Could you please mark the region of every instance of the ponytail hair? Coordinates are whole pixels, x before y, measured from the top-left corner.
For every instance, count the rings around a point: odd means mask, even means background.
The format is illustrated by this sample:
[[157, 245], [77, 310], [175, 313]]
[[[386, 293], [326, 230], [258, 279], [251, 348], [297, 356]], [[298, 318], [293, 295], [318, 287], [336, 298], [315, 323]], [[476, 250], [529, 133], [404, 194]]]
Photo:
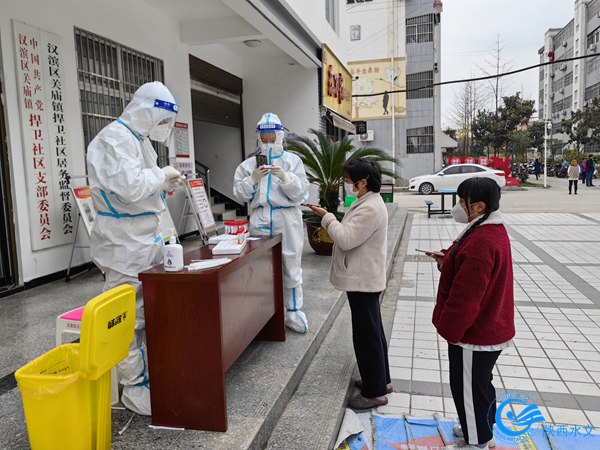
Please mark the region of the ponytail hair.
[[496, 182], [492, 179], [484, 177], [473, 177], [462, 182], [457, 189], [457, 195], [464, 200], [468, 211], [471, 204], [481, 202], [486, 205], [486, 213], [474, 223], [456, 242], [456, 246], [451, 255], [454, 256], [462, 242], [477, 228], [483, 224], [493, 212], [499, 210], [501, 193], [500, 188]]

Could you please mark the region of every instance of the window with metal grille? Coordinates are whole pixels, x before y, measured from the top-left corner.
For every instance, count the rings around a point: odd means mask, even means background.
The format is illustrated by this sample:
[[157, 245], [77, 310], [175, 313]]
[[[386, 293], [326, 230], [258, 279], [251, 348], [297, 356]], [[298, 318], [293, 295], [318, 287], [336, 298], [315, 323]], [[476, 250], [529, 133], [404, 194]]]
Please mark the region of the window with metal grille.
[[543, 81], [544, 77], [544, 73], [545, 74], [543, 69], [540, 69], [539, 76], [539, 80], [542, 81]]
[[573, 82], [573, 72], [569, 72], [569, 73], [565, 75], [564, 80], [564, 85], [565, 87], [571, 85]]
[[599, 95], [600, 95], [600, 83], [596, 83], [596, 84], [590, 86], [586, 88], [584, 98], [585, 100], [589, 100]]
[[[431, 86], [433, 83], [433, 71], [428, 71], [419, 73], [409, 74], [406, 76], [407, 88], [406, 99], [410, 99], [433, 98], [433, 87]], [[412, 89], [418, 89], [419, 90], [411, 90]]]
[[433, 153], [434, 149], [434, 145], [433, 126], [428, 126], [426, 127], [422, 127], [410, 129], [407, 129], [406, 133], [407, 143], [407, 154]]
[[572, 95], [569, 95], [563, 99], [563, 109], [566, 110], [570, 110], [572, 105]]
[[[153, 81], [164, 81], [164, 65], [162, 60], [153, 57], [81, 29], [75, 28], [75, 43], [77, 60], [79, 89], [84, 137], [86, 149], [93, 138], [107, 125], [118, 118], [138, 87], [145, 83]], [[153, 146], [157, 152], [159, 166], [168, 165], [168, 149], [164, 144], [153, 142]]]
[[420, 16], [408, 18], [406, 20], [406, 43], [414, 43], [433, 42], [434, 13]]
[[558, 112], [562, 110], [563, 108], [563, 101], [562, 99], [552, 103], [552, 111], [554, 112]]
[[552, 82], [552, 90], [554, 91], [558, 91], [558, 90], [563, 88], [564, 86], [564, 80], [565, 79], [561, 78]]

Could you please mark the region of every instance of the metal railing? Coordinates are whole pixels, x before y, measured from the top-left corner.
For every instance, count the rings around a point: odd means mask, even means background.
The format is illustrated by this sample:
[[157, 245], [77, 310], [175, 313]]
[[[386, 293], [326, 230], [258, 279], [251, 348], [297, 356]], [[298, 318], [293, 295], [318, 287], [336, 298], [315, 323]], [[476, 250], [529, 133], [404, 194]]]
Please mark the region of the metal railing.
[[196, 175], [204, 180], [204, 182], [209, 200], [209, 202], [211, 197], [210, 182], [210, 168], [196, 160], [195, 165]]

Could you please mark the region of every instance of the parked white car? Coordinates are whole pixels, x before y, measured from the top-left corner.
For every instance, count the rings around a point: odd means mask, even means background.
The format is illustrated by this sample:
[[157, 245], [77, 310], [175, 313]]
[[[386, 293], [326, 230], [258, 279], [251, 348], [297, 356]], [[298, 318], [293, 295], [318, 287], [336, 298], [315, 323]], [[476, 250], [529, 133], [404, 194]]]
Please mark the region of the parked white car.
[[473, 177], [485, 177], [490, 178], [497, 182], [502, 189], [506, 184], [505, 171], [493, 169], [479, 164], [455, 164], [447, 167], [434, 174], [420, 176], [410, 179], [409, 184], [409, 191], [417, 191], [423, 194], [430, 194], [441, 189], [456, 189], [460, 183], [466, 179]]

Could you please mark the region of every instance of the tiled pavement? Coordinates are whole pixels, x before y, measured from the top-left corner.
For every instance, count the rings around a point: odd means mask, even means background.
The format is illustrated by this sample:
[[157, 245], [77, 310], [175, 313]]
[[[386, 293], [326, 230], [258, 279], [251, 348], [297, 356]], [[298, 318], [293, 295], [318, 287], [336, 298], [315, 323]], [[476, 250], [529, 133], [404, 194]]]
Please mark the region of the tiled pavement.
[[[494, 382], [499, 396], [507, 390], [517, 390], [532, 396], [549, 423], [600, 427], [600, 214], [541, 214], [506, 214], [505, 219], [512, 244], [515, 280], [516, 330], [515, 345], [501, 354], [494, 372]], [[429, 220], [426, 215], [416, 214], [409, 218], [410, 236], [389, 349], [391, 373], [397, 393], [391, 394], [389, 406], [378, 408], [380, 412], [400, 413], [409, 411], [412, 415], [424, 415], [436, 412], [456, 417], [448, 383], [447, 343], [436, 334], [430, 321], [440, 274], [431, 259], [416, 252], [415, 248], [436, 250], [447, 247], [463, 228], [449, 217], [433, 217]]]

